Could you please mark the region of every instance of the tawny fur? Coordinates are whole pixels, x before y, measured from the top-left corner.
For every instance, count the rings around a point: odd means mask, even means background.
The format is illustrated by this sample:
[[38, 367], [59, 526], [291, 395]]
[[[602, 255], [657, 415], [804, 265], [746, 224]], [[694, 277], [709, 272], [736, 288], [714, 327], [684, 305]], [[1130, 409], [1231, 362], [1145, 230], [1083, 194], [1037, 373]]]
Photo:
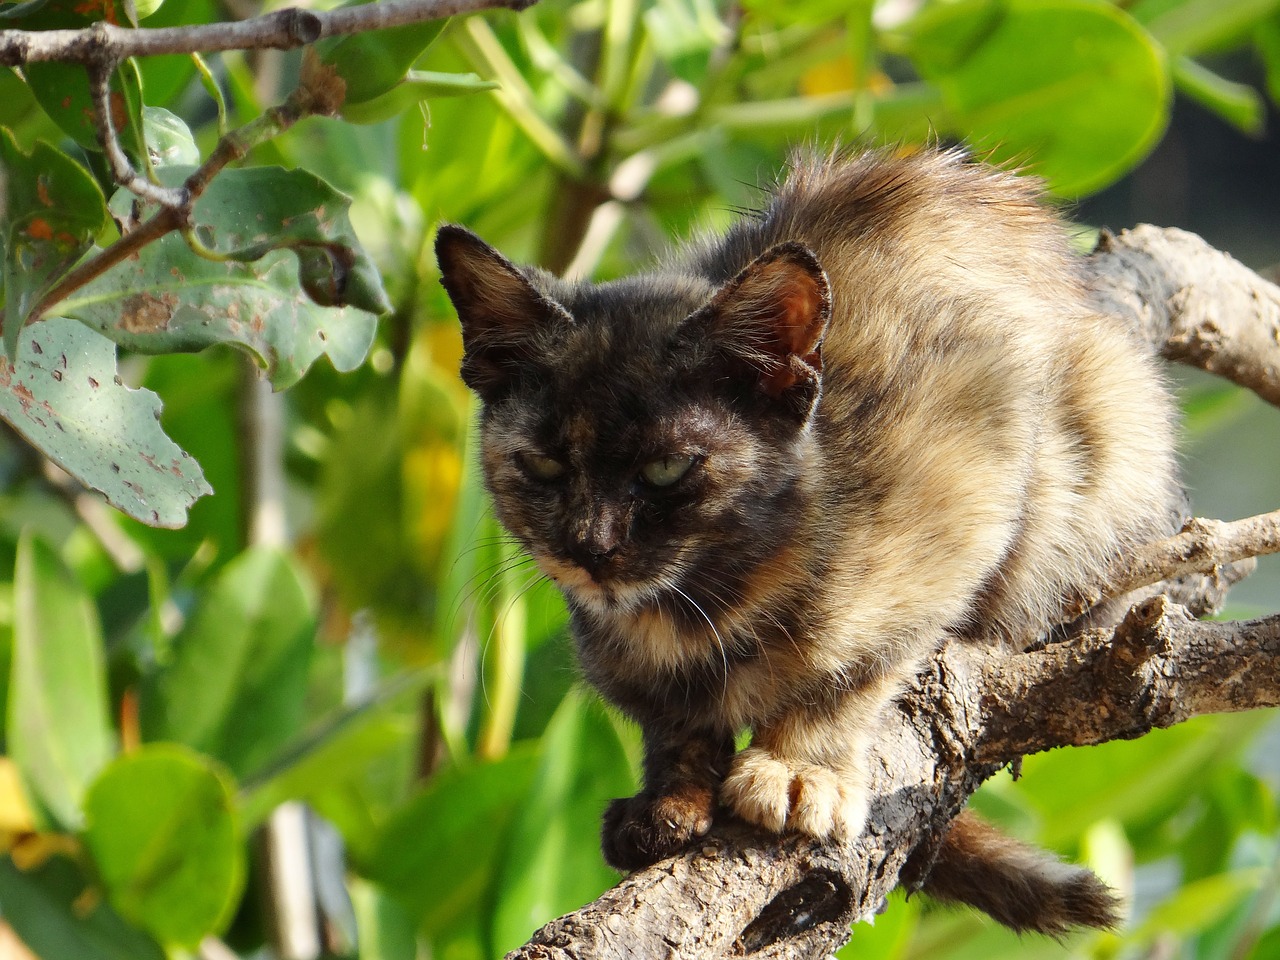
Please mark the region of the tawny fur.
[[[816, 836], [857, 836], [868, 814], [866, 756], [884, 709], [926, 657], [951, 638], [985, 637], [1026, 644], [1058, 622], [1074, 587], [1094, 582], [1118, 552], [1170, 532], [1177, 508], [1171, 403], [1150, 355], [1117, 321], [1090, 311], [1062, 227], [1027, 180], [968, 161], [956, 152], [926, 151], [903, 157], [877, 152], [799, 160], [760, 213], [677, 252], [653, 271], [606, 284], [570, 284], [537, 269], [517, 268], [461, 228], [443, 227], [437, 245], [444, 281], [464, 324], [464, 377], [483, 397], [483, 465], [499, 518], [566, 593], [582, 667], [590, 681], [643, 727], [646, 749], [644, 791], [609, 810], [604, 841], [609, 862], [628, 869], [665, 856], [708, 829], [717, 803], [770, 830], [795, 829]], [[688, 468], [670, 488], [649, 484], [647, 470]], [[749, 728], [752, 746], [734, 756], [733, 737]]]

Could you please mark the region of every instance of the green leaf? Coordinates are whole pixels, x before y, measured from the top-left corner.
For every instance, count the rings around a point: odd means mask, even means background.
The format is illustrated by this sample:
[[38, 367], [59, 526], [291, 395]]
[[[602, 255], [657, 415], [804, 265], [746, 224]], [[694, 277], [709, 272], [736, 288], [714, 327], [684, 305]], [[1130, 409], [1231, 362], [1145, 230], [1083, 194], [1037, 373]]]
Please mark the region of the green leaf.
[[38, 142], [30, 155], [22, 152], [9, 130], [0, 128], [0, 171], [4, 178], [4, 221], [0, 241], [4, 246], [4, 339], [7, 356], [12, 357], [28, 313], [45, 290], [80, 258], [107, 223], [107, 205], [98, 184], [83, 166], [47, 144]]
[[493, 89], [499, 86], [496, 82], [485, 80], [475, 73], [450, 73], [409, 70], [403, 81], [377, 97], [357, 102], [345, 102], [339, 113], [347, 121], [360, 124], [373, 124], [388, 119], [425, 100], [442, 97], [467, 95]]
[[366, 702], [342, 709], [334, 716], [290, 743], [262, 770], [243, 785], [241, 807], [246, 823], [252, 825], [265, 818], [275, 806], [292, 799], [312, 801], [326, 791], [341, 787], [366, 769], [372, 759], [390, 755], [399, 745], [416, 736], [415, 728], [405, 720], [412, 712], [390, 709], [410, 696], [417, 698], [426, 686], [438, 677], [438, 671], [425, 669], [400, 674], [388, 687]]
[[165, 943], [193, 947], [206, 935], [220, 930], [230, 918], [243, 884], [244, 866], [240, 833], [233, 807], [233, 794], [227, 778], [208, 759], [176, 745], [148, 745], [117, 759], [103, 771], [87, 793], [85, 840], [112, 905], [125, 917]]
[[1139, 0], [1128, 9], [1171, 54], [1192, 54], [1214, 48], [1237, 39], [1256, 24], [1280, 9], [1280, 0], [1235, 0], [1225, 3], [1220, 0]]
[[[7, 856], [0, 860], [0, 914], [34, 954], [44, 960], [165, 960], [165, 952], [154, 940], [128, 924], [106, 904], [85, 898], [87, 884], [74, 863], [63, 857], [56, 857], [28, 870], [20, 870]], [[94, 904], [86, 910], [86, 903]]]
[[[216, 343], [231, 343], [247, 349], [267, 371], [277, 389], [294, 384], [319, 355], [327, 354], [337, 370], [349, 370], [362, 362], [372, 341], [377, 314], [390, 308], [375, 266], [361, 247], [347, 216], [350, 200], [305, 170], [262, 167], [223, 171], [196, 202], [193, 215], [199, 238], [218, 259], [197, 256], [177, 233], [167, 235], [63, 300], [62, 309], [124, 346], [148, 353], [199, 350]], [[137, 198], [122, 190], [112, 199], [112, 209], [124, 216]], [[171, 166], [160, 173], [166, 182], [179, 183], [190, 169]]]
[[604, 864], [599, 847], [599, 824], [605, 807], [612, 798], [631, 794], [636, 782], [617, 732], [601, 704], [580, 688], [569, 693], [542, 738], [542, 756], [528, 801], [520, 809], [501, 868], [493, 937], [495, 946], [501, 953], [524, 943], [530, 932], [549, 920], [592, 899], [618, 881], [617, 873]]
[[322, 63], [331, 64], [346, 83], [346, 104], [357, 104], [372, 100], [386, 93], [400, 83], [414, 63], [439, 35], [448, 21], [443, 19], [348, 35], [316, 44]]
[[1256, 48], [1265, 65], [1267, 90], [1273, 102], [1280, 103], [1280, 15], [1275, 15], [1258, 26], [1254, 36]]
[[1266, 117], [1266, 106], [1260, 94], [1248, 85], [1229, 81], [1188, 57], [1179, 57], [1174, 61], [1173, 76], [1178, 89], [1247, 134], [1257, 137], [1263, 133]]
[[204, 593], [196, 610], [173, 642], [172, 661], [145, 679], [140, 692], [140, 717], [145, 740], [175, 740], [222, 760], [240, 777], [250, 773], [300, 731], [314, 631], [314, 604], [302, 573], [288, 554], [272, 547], [251, 548], [228, 564]]
[[78, 827], [82, 821], [81, 803], [86, 787], [112, 755], [114, 747], [109, 725], [101, 633], [93, 603], [52, 549], [28, 533], [19, 539], [14, 583], [15, 597], [14, 647], [8, 710], [8, 749], [31, 792], [64, 829]]
[[1163, 936], [1184, 936], [1195, 933], [1223, 918], [1255, 892], [1268, 877], [1268, 871], [1263, 868], [1251, 868], [1219, 874], [1184, 885], [1172, 896], [1154, 909], [1128, 938], [1130, 943], [1139, 944], [1152, 941]]
[[977, 22], [972, 31], [983, 38], [953, 69], [944, 71], [924, 54], [917, 66], [938, 85], [945, 99], [947, 128], [965, 136], [997, 162], [1031, 161], [1030, 170], [1045, 179], [1057, 193], [1073, 196], [1101, 188], [1135, 165], [1158, 140], [1169, 120], [1171, 86], [1161, 50], [1132, 18], [1103, 0], [1007, 0], [991, 24], [991, 6], [982, 0], [959, 6], [952, 16], [958, 18], [963, 10]]
[[178, 166], [188, 168], [200, 164], [200, 153], [190, 129], [181, 118], [164, 108], [147, 106], [143, 108], [143, 122], [146, 141], [151, 152], [153, 164], [157, 167]]
[[490, 893], [496, 867], [503, 853], [508, 824], [528, 789], [538, 757], [530, 748], [517, 747], [499, 761], [448, 770], [436, 776], [424, 791], [409, 801], [386, 823], [362, 871], [397, 899], [427, 936], [439, 935], [466, 921]]
[[211, 492], [198, 466], [164, 434], [158, 422], [160, 402], [153, 392], [126, 388], [116, 373], [114, 345], [74, 320], [55, 316], [23, 330], [16, 359], [12, 363], [0, 356], [0, 416], [39, 450], [86, 485], [102, 493], [115, 508], [151, 526], [178, 527], [185, 522], [187, 510], [195, 499]]

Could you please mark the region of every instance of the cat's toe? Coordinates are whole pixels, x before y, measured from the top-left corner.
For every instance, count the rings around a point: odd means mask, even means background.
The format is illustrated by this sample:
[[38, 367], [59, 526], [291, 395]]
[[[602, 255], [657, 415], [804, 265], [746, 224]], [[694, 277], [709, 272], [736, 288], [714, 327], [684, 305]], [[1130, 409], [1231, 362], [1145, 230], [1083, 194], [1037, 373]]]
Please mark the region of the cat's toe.
[[856, 837], [864, 829], [869, 809], [869, 796], [855, 775], [815, 764], [789, 765], [760, 748], [749, 748], [737, 756], [722, 789], [723, 799], [739, 817], [774, 832], [790, 829], [819, 839]]
[[774, 832], [780, 832], [786, 827], [791, 805], [791, 787], [793, 776], [787, 765], [762, 748], [750, 747], [735, 756], [729, 773], [722, 786], [722, 798], [735, 814], [745, 820]]
[[659, 795], [642, 793], [632, 797], [612, 801], [604, 814], [602, 832], [602, 851], [606, 862], [616, 869], [626, 872], [641, 869], [676, 853], [710, 830], [715, 803], [711, 790]]

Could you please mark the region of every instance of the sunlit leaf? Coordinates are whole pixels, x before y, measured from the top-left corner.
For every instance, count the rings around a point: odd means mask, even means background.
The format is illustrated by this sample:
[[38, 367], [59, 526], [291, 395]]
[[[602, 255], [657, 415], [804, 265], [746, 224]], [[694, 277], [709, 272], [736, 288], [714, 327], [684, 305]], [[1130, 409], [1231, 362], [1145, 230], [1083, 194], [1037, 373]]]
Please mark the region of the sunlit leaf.
[[1239, 38], [1256, 23], [1280, 9], [1280, 0], [1233, 0], [1225, 3], [1218, 0], [1139, 0], [1128, 7], [1129, 13], [1140, 22], [1173, 54], [1192, 54], [1218, 46], [1224, 42]]
[[154, 164], [158, 167], [177, 166], [190, 167], [200, 163], [200, 153], [190, 129], [182, 119], [164, 108], [147, 106], [143, 110], [143, 121], [146, 140]]
[[117, 375], [114, 345], [76, 321], [56, 316], [24, 329], [16, 358], [12, 363], [0, 356], [0, 416], [32, 444], [77, 479], [103, 494], [115, 508], [151, 526], [180, 527], [193, 500], [210, 492], [198, 465], [165, 435], [158, 422], [159, 400], [151, 391], [126, 388]]
[[938, 57], [939, 37], [925, 31], [907, 51], [923, 74], [943, 91], [946, 115], [941, 121], [995, 160], [1025, 164], [1060, 194], [1075, 196], [1105, 186], [1134, 165], [1152, 147], [1167, 125], [1170, 108], [1170, 77], [1160, 48], [1130, 16], [1103, 0], [1005, 0], [994, 8], [988, 0], [964, 0], [947, 13], [946, 30], [958, 30], [961, 17], [971, 17], [963, 50], [951, 50], [945, 60]]
[[8, 749], [29, 790], [62, 828], [76, 828], [82, 823], [81, 803], [86, 787], [110, 757], [114, 748], [107, 716], [107, 695], [100, 626], [92, 602], [52, 549], [29, 534], [19, 541], [15, 583], [14, 653], [8, 707]]
[[86, 842], [112, 905], [124, 916], [164, 943], [194, 947], [203, 936], [221, 930], [237, 901], [244, 874], [242, 847], [229, 782], [207, 759], [176, 745], [148, 745], [118, 758], [104, 770], [85, 796]]

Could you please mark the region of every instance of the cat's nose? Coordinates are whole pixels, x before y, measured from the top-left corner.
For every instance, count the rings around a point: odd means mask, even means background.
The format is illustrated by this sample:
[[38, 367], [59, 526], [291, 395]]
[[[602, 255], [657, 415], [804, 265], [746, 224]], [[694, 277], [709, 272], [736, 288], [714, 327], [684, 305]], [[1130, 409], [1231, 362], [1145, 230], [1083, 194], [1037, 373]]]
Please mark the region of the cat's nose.
[[573, 561], [593, 575], [598, 574], [617, 553], [617, 543], [606, 543], [592, 539], [572, 541], [567, 547], [567, 551]]

